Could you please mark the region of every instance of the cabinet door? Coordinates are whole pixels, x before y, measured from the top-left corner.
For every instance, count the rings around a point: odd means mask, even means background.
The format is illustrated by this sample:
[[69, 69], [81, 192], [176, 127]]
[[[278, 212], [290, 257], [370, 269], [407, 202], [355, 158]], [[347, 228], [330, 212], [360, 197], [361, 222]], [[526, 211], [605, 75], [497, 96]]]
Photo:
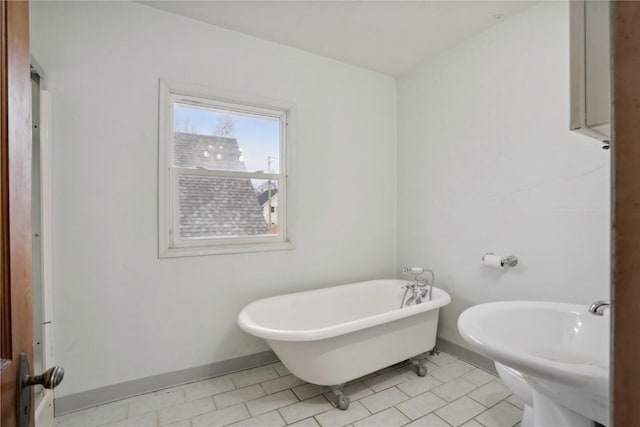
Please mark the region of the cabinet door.
[[574, 1], [570, 3], [571, 11], [571, 99], [572, 103], [571, 114], [571, 129], [578, 131], [602, 141], [608, 144], [610, 133], [610, 66], [609, 1]]
[[585, 75], [586, 93], [586, 125], [591, 128], [610, 124], [610, 57], [609, 34], [609, 1], [586, 1], [585, 6], [585, 49], [586, 59], [585, 63], [586, 69]]

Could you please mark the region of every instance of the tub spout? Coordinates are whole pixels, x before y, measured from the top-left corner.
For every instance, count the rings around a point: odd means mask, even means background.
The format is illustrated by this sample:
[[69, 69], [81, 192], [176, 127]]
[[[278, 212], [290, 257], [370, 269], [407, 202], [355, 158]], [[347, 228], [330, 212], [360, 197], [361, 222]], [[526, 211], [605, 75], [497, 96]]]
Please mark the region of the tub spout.
[[[431, 292], [431, 286], [426, 284], [423, 285], [414, 281], [413, 283], [409, 283], [404, 286], [405, 292], [402, 303], [401, 304], [401, 308], [405, 306], [411, 305], [413, 303], [418, 304], [422, 303], [423, 299], [427, 298], [427, 296], [430, 301], [432, 297]], [[406, 295], [409, 290], [411, 290], [412, 294], [410, 298], [405, 302]]]

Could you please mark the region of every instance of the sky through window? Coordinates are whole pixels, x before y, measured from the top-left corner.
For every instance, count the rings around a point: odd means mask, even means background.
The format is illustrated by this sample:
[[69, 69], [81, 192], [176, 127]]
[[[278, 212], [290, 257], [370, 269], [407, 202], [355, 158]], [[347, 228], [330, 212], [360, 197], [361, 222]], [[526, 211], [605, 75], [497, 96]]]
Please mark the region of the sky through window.
[[224, 136], [235, 138], [238, 142], [247, 171], [259, 171], [275, 173], [279, 173], [279, 162], [280, 122], [278, 118], [245, 114], [215, 109], [210, 107], [201, 107], [175, 102], [174, 107], [174, 131], [205, 135], [217, 135], [219, 131], [219, 124], [230, 118], [233, 123], [233, 129], [230, 134]]

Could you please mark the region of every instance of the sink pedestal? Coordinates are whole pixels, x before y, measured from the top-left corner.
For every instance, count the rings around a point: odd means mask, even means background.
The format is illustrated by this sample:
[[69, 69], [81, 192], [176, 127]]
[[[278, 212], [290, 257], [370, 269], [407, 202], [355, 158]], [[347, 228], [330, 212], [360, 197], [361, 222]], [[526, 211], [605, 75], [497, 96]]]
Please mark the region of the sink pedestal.
[[575, 412], [556, 403], [552, 400], [548, 398], [543, 394], [533, 389], [533, 397], [534, 427], [564, 426], [579, 427], [593, 427], [593, 421]]

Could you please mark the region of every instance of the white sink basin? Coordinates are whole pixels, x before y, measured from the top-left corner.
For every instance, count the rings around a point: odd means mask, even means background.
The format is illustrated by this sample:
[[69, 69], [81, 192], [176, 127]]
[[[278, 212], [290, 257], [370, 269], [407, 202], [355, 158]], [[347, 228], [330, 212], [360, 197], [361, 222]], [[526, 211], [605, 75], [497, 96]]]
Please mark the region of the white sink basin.
[[[546, 302], [517, 302], [488, 303], [475, 306], [463, 312], [458, 321], [458, 328], [461, 335], [475, 351], [521, 372], [534, 390], [545, 395], [549, 399], [589, 419], [608, 425], [609, 377], [609, 314], [607, 309], [604, 316], [596, 316], [588, 312], [588, 306]], [[538, 413], [535, 401], [534, 393], [534, 414]]]

